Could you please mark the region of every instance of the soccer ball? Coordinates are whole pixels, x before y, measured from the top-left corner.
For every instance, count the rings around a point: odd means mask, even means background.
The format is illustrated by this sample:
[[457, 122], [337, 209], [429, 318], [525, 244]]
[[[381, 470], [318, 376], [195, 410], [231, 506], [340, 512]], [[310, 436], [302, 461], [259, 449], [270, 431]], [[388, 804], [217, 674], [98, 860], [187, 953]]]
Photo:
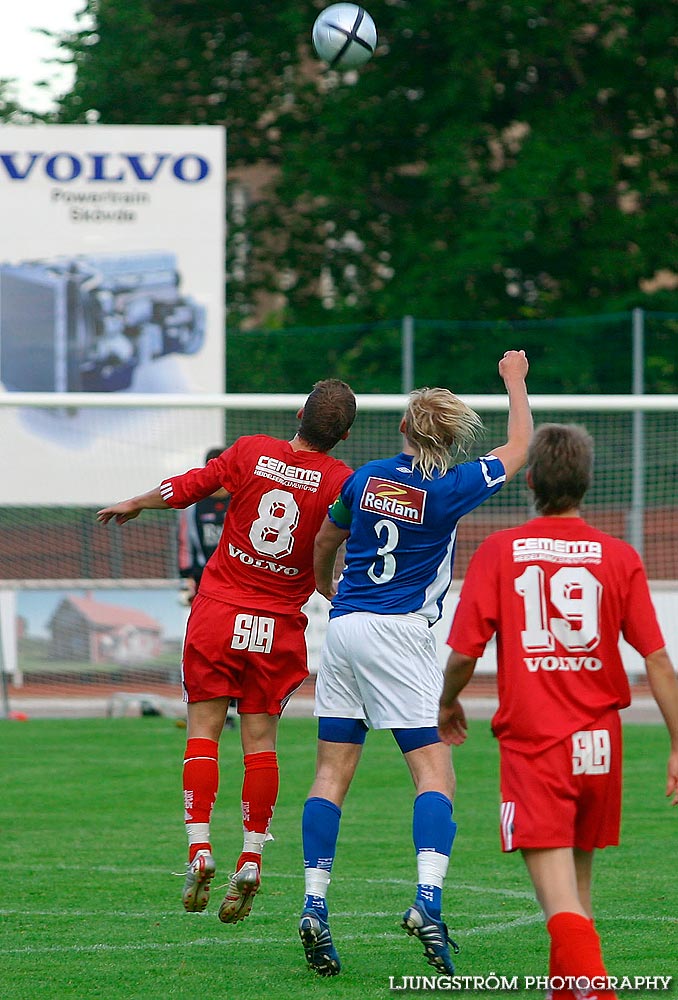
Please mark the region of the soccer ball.
[[373, 20], [367, 11], [359, 5], [352, 3], [335, 3], [323, 10], [315, 21], [312, 32], [312, 41], [317, 55], [333, 69], [349, 69], [358, 67], [368, 61], [374, 52], [377, 42], [377, 31]]

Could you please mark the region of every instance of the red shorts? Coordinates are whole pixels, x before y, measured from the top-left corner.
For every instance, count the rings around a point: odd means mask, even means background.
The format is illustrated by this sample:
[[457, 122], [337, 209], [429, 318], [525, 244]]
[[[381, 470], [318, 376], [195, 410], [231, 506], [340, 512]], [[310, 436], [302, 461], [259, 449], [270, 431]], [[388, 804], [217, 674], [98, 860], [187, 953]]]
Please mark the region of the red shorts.
[[541, 753], [533, 756], [500, 746], [501, 817], [500, 822], [502, 850], [506, 852], [524, 848], [541, 849], [568, 847], [589, 850], [618, 844], [621, 812], [622, 739], [620, 718], [616, 709], [606, 713], [585, 729], [575, 733]]
[[304, 614], [284, 615], [233, 606], [198, 594], [192, 603], [184, 644], [182, 670], [183, 699], [191, 703], [222, 697], [238, 700], [238, 713], [250, 714], [263, 713], [273, 716], [280, 714], [286, 700], [308, 675], [305, 636], [307, 620]]

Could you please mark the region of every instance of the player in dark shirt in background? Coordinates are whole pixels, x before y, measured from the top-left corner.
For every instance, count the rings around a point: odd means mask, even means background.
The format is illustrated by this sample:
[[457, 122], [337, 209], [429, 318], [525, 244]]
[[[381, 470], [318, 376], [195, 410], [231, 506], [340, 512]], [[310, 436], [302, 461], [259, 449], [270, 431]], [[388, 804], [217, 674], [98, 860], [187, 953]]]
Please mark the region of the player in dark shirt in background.
[[[178, 552], [179, 574], [186, 582], [187, 603], [191, 604], [196, 594], [205, 565], [217, 546], [222, 532], [224, 520], [230, 499], [226, 491], [221, 490], [187, 508], [180, 511], [178, 543]], [[224, 449], [216, 447], [211, 449], [206, 453], [204, 463], [218, 457]]]
[[[184, 596], [186, 603], [190, 605], [197, 593], [204, 568], [208, 560], [216, 549], [221, 535], [230, 498], [226, 490], [220, 489], [215, 493], [191, 506], [180, 511], [178, 538], [178, 562], [179, 574], [185, 582]], [[237, 713], [233, 704], [229, 708], [225, 722], [225, 729], [235, 729]], [[225, 448], [216, 447], [207, 451], [204, 461], [205, 465], [212, 459], [220, 456]]]

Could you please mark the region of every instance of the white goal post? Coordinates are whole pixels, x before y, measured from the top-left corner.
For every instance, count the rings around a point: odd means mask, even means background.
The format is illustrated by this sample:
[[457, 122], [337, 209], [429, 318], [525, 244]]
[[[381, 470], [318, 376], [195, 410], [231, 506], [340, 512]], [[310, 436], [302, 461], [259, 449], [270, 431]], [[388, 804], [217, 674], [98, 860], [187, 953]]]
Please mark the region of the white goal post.
[[[176, 512], [150, 511], [124, 527], [98, 525], [95, 515], [97, 508], [155, 487], [165, 476], [201, 465], [208, 448], [226, 446], [241, 434], [265, 433], [286, 439], [296, 432], [296, 415], [306, 396], [279, 394], [212, 395], [109, 393], [32, 393], [0, 393], [0, 433], [5, 444], [5, 473], [0, 491], [0, 649], [6, 706], [30, 690], [46, 698], [86, 689], [176, 691], [186, 610], [180, 602], [176, 541]], [[542, 395], [530, 397], [536, 422], [570, 422], [585, 425], [596, 442], [595, 477], [584, 514], [596, 526], [628, 540], [643, 554], [670, 647], [678, 646], [678, 395], [638, 395]], [[407, 405], [408, 395], [358, 395], [358, 417], [349, 438], [334, 453], [352, 466], [400, 450], [399, 420]], [[489, 531], [519, 523], [531, 514], [523, 476], [519, 476], [500, 493], [460, 523], [450, 609], [474, 547]], [[461, 395], [483, 418], [485, 433], [477, 448], [478, 455], [505, 441], [507, 397], [500, 391], [495, 395]], [[316, 595], [310, 605], [309, 644], [311, 670], [315, 667], [327, 613], [327, 604]], [[439, 645], [449, 622], [450, 612], [437, 630]]]

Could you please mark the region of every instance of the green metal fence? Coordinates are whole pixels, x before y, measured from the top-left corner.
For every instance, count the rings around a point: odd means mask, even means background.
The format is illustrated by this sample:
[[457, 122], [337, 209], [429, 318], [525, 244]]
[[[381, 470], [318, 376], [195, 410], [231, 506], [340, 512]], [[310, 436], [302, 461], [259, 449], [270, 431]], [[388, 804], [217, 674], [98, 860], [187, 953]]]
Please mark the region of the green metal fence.
[[271, 330], [227, 330], [227, 392], [306, 392], [314, 380], [327, 377], [343, 378], [359, 393], [404, 393], [417, 386], [442, 384], [464, 394], [500, 392], [495, 364], [506, 348], [524, 348], [531, 361], [530, 390], [534, 393], [672, 393], [678, 391], [678, 313], [636, 311], [541, 320], [499, 321], [458, 321], [407, 316], [397, 320], [335, 326], [294, 327]]

